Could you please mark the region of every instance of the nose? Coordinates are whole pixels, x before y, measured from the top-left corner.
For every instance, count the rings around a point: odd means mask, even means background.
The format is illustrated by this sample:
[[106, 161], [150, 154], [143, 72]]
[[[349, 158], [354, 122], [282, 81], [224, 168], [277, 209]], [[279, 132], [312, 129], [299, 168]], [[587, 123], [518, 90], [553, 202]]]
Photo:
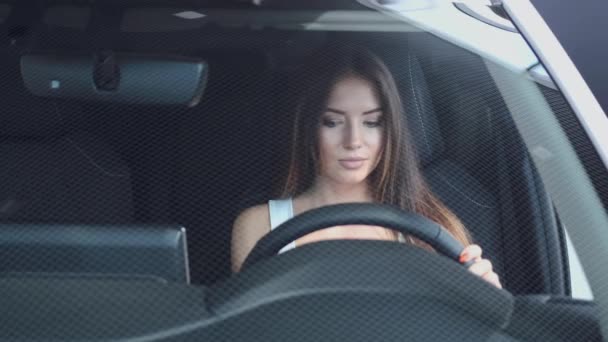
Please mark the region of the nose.
[[344, 147], [348, 150], [355, 150], [361, 148], [363, 143], [362, 142], [361, 130], [359, 129], [358, 125], [354, 124], [348, 124], [347, 126], [346, 133], [344, 139]]

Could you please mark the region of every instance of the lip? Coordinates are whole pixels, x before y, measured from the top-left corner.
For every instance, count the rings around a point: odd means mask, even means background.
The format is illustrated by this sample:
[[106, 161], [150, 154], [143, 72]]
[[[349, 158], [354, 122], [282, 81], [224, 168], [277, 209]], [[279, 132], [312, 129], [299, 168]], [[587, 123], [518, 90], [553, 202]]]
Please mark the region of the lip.
[[366, 158], [348, 158], [344, 159], [340, 159], [339, 162], [341, 166], [345, 169], [350, 170], [355, 170], [359, 169], [365, 165]]
[[366, 158], [360, 158], [354, 157], [356, 158], [349, 158], [339, 159], [340, 162], [344, 161], [347, 162], [353, 162], [364, 161], [368, 159]]

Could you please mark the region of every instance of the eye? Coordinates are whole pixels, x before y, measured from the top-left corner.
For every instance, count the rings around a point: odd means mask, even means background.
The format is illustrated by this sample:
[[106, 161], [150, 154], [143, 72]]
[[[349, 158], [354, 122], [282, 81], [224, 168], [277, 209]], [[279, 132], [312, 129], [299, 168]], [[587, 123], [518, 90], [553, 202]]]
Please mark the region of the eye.
[[340, 123], [338, 120], [333, 120], [328, 118], [324, 118], [322, 121], [322, 125], [329, 128], [332, 128], [336, 126]]
[[372, 128], [381, 127], [383, 123], [381, 119], [377, 119], [379, 120], [374, 120], [364, 121], [364, 125], [367, 127]]

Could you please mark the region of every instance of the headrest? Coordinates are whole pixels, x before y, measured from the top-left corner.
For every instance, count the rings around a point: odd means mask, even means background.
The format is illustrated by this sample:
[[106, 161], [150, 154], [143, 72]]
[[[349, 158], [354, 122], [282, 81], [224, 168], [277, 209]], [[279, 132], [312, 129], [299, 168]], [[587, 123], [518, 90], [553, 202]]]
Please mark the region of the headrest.
[[428, 86], [417, 56], [408, 50], [399, 48], [394, 51], [385, 51], [380, 55], [393, 75], [401, 96], [412, 140], [416, 148], [422, 166], [425, 166], [432, 162], [443, 150], [443, 143], [439, 129], [439, 126]]
[[408, 78], [406, 78], [407, 86], [403, 94], [405, 105], [406, 114], [410, 130], [420, 158], [421, 164], [424, 166], [430, 163], [443, 152], [444, 146], [436, 114], [429, 89], [418, 58], [412, 54], [408, 54], [407, 60]]
[[31, 54], [21, 57], [21, 70], [24, 84], [30, 92], [40, 97], [150, 105], [183, 105], [192, 106], [197, 105], [203, 93], [208, 71], [207, 64], [201, 60], [183, 57], [167, 57], [146, 55], [124, 54], [109, 52], [95, 55], [57, 54]]
[[441, 154], [444, 148], [440, 130], [429, 89], [418, 58], [412, 53], [408, 53], [405, 59], [401, 54], [399, 64], [394, 64], [387, 60], [387, 63], [391, 69], [400, 90], [410, 133], [417, 150], [420, 160], [422, 166], [426, 166]]

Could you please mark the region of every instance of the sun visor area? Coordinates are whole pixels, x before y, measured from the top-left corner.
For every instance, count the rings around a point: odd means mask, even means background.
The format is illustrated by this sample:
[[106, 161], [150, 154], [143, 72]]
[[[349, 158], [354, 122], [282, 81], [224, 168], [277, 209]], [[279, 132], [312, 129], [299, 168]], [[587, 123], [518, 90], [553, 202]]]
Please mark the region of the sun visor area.
[[124, 103], [138, 105], [185, 105], [191, 107], [197, 105], [203, 95], [209, 66], [203, 60], [184, 57], [128, 54], [108, 52], [94, 55], [28, 54], [21, 57], [21, 73], [26, 88], [35, 95], [44, 97]]

